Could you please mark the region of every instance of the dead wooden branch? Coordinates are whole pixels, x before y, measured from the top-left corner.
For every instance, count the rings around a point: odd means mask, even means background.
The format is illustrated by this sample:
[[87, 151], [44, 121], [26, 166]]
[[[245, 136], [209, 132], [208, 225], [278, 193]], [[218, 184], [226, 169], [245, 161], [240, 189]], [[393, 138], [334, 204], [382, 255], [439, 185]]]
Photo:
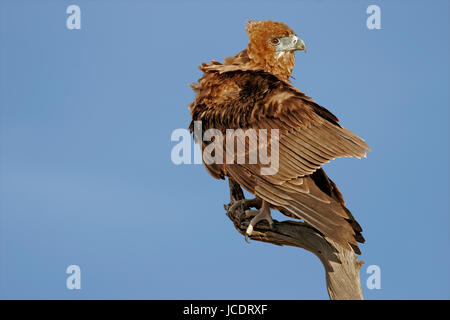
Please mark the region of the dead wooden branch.
[[[275, 220], [272, 230], [265, 221], [258, 223], [253, 232], [251, 239], [271, 243], [277, 245], [287, 245], [305, 249], [315, 254], [321, 261], [325, 269], [327, 289], [330, 299], [335, 300], [363, 300], [360, 278], [360, 267], [365, 262], [360, 262], [353, 251], [345, 248], [322, 235], [315, 229], [303, 222], [289, 221], [279, 222]], [[249, 223], [249, 219], [245, 219], [243, 209], [239, 208], [234, 212], [228, 211], [228, 208], [235, 202], [239, 200], [245, 199], [244, 194], [240, 186], [230, 178], [229, 180], [230, 196], [230, 204], [224, 206], [227, 211], [227, 215], [231, 220], [236, 228], [241, 234], [245, 235], [246, 229]]]

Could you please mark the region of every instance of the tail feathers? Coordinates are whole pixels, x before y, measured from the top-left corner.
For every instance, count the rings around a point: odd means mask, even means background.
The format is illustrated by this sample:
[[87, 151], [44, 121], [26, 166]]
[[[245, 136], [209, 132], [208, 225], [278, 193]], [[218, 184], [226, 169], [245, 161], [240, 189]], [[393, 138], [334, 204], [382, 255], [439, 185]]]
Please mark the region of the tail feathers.
[[[323, 169], [319, 169], [310, 176], [314, 181], [317, 186], [325, 193], [339, 203], [345, 211], [348, 217], [346, 219], [348, 223], [352, 228], [354, 232], [354, 237], [356, 241], [364, 244], [365, 240], [362, 234], [362, 228], [356, 220], [351, 212], [346, 207], [345, 202], [341, 193], [334, 182], [327, 176]], [[356, 246], [352, 246], [356, 254], [361, 254], [361, 253], [357, 245]]]
[[355, 233], [355, 239], [358, 241], [356, 242], [364, 243], [365, 241], [364, 237], [362, 235], [362, 228], [353, 216], [349, 210], [345, 207], [344, 208], [349, 217], [349, 219], [346, 219], [348, 222], [352, 227]]
[[301, 192], [292, 192], [291, 189], [286, 189], [281, 186], [276, 186], [260, 182], [255, 189], [256, 195], [272, 204], [283, 208], [282, 212], [288, 211], [291, 216], [304, 220], [323, 234], [344, 246], [352, 245], [357, 246], [357, 242], [355, 238], [355, 232], [352, 227], [347, 221], [349, 217], [338, 202], [328, 196], [329, 201], [318, 200], [317, 194], [322, 193], [308, 177], [306, 182], [309, 185], [307, 193]]

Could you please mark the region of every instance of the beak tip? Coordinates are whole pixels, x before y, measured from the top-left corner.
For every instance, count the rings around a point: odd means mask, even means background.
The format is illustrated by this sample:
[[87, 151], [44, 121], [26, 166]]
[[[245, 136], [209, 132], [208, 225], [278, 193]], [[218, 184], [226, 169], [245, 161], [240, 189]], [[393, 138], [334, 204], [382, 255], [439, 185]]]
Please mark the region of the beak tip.
[[305, 54], [307, 50], [306, 45], [304, 41], [300, 39], [299, 46], [299, 50], [301, 50], [305, 51]]

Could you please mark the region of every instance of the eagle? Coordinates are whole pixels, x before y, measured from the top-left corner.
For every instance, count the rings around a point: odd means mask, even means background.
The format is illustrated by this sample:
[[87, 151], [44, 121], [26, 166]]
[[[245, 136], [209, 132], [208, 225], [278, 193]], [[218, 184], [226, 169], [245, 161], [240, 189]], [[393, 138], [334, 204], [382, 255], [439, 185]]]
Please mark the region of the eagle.
[[[248, 47], [235, 55], [224, 59], [223, 63], [213, 60], [208, 64], [203, 62], [198, 68], [204, 73], [197, 83], [190, 84], [196, 95], [194, 100], [189, 106], [192, 118], [189, 128], [194, 133], [195, 122], [199, 121], [205, 130], [212, 129], [217, 130], [230, 140], [226, 133], [230, 129], [277, 131], [278, 135], [267, 134], [277, 139], [269, 142], [258, 141], [257, 149], [277, 142], [278, 170], [271, 174], [262, 174], [262, 167], [268, 165], [259, 160], [255, 163], [234, 161], [222, 163], [211, 162], [203, 152], [203, 162], [208, 172], [216, 179], [232, 179], [256, 198], [247, 200], [248, 207], [256, 201], [258, 210], [247, 210], [245, 214], [252, 218], [246, 231], [246, 237], [251, 236], [257, 223], [265, 219], [272, 227], [271, 209], [278, 210], [288, 217], [303, 220], [324, 236], [359, 254], [358, 242], [363, 244], [362, 228], [348, 209], [338, 188], [321, 167], [330, 160], [341, 157], [364, 157], [370, 149], [364, 140], [349, 130], [341, 126], [337, 117], [291, 84], [290, 80], [295, 62], [295, 51], [306, 50], [305, 42], [297, 36], [293, 30], [284, 23], [270, 20], [262, 21], [249, 20], [246, 28], [249, 38]], [[204, 149], [213, 143], [213, 139], [193, 138]], [[244, 136], [245, 152], [247, 157], [252, 150], [245, 142], [251, 137]], [[231, 152], [223, 146], [223, 154]]]

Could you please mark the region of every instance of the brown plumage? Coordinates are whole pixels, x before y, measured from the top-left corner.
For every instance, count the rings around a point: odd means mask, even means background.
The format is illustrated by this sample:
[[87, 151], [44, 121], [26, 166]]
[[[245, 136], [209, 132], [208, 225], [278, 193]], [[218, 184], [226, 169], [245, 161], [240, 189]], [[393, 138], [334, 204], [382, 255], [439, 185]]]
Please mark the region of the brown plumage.
[[[351, 246], [355, 252], [360, 253], [356, 242], [364, 242], [361, 228], [345, 205], [343, 198], [337, 187], [326, 175], [321, 166], [325, 163], [337, 157], [364, 157], [369, 148], [363, 140], [349, 130], [341, 127], [333, 114], [290, 84], [289, 78], [295, 63], [294, 51], [304, 49], [304, 44], [289, 27], [282, 23], [273, 21], [249, 22], [246, 30], [249, 36], [249, 47], [233, 57], [226, 58], [223, 64], [215, 61], [208, 64], [203, 63], [200, 68], [204, 73], [197, 83], [191, 86], [197, 94], [194, 102], [189, 105], [192, 115], [191, 132], [195, 121], [202, 121], [203, 130], [215, 127], [225, 134], [226, 129], [279, 129], [279, 171], [272, 175], [261, 175], [260, 169], [264, 164], [205, 164], [208, 171], [213, 177], [220, 179], [230, 177], [255, 196], [269, 202], [271, 207], [279, 210], [288, 216], [302, 219], [314, 227], [326, 236], [342, 244]], [[208, 142], [202, 142], [204, 148]]]

